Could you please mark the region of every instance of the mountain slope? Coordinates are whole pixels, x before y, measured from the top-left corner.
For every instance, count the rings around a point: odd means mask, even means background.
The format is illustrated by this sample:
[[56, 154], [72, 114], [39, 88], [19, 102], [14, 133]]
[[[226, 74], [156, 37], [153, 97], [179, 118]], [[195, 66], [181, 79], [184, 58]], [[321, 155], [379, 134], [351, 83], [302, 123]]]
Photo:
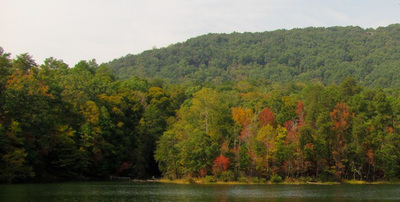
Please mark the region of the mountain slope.
[[279, 30], [270, 32], [254, 33], [210, 34], [190, 39], [185, 42], [175, 44], [165, 48], [150, 50], [137, 55], [128, 55], [108, 63], [112, 70], [122, 79], [136, 76], [154, 79], [158, 78], [168, 80], [175, 83], [183, 82], [188, 80], [201, 82], [208, 81], [216, 83], [232, 80], [250, 79], [255, 80], [266, 80], [276, 82], [319, 80], [327, 84], [334, 82], [338, 83], [348, 76], [356, 78], [362, 85], [369, 86], [392, 87], [400, 87], [400, 24], [374, 29], [364, 29], [356, 27], [304, 28], [306, 29]]

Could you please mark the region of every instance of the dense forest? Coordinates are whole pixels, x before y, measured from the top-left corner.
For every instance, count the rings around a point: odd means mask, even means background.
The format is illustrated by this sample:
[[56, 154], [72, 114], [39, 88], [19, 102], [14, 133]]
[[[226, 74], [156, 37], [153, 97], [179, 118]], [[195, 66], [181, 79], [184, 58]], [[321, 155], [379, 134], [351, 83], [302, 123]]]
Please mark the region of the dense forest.
[[159, 173], [158, 169], [153, 156], [156, 142], [166, 128], [169, 117], [174, 117], [176, 111], [185, 98], [183, 93], [179, 89], [167, 91], [142, 79], [135, 77], [122, 81], [118, 81], [110, 69], [103, 65], [98, 65], [93, 61], [81, 61], [72, 68], [68, 67], [63, 61], [52, 58], [46, 59], [42, 65], [38, 66], [28, 54], [21, 54], [11, 61], [9, 53], [5, 53], [0, 56], [0, 174], [0, 181], [13, 182], [32, 180], [44, 181], [74, 179], [103, 179], [111, 175], [144, 178]]
[[203, 88], [194, 94], [193, 98], [183, 103], [177, 114], [177, 118], [160, 139], [155, 156], [165, 177], [175, 179], [187, 176], [196, 177], [206, 177], [210, 180], [218, 179], [223, 181], [257, 179], [269, 179], [275, 181], [303, 178], [309, 180], [338, 181], [346, 179], [367, 180], [394, 180], [400, 177], [399, 169], [400, 162], [399, 135], [400, 101], [398, 96], [393, 96], [379, 89], [362, 88], [353, 78], [348, 78], [340, 84], [325, 86], [320, 83], [289, 85], [258, 86], [244, 81], [228, 88]]
[[149, 79], [159, 78], [176, 83], [181, 83], [189, 80], [195, 82], [209, 82], [218, 84], [228, 81], [238, 81], [246, 79], [255, 80], [267, 80], [271, 82], [306, 81], [315, 80], [327, 85], [340, 82], [347, 77], [351, 75], [364, 86], [377, 87], [400, 87], [400, 74], [397, 68], [400, 64], [400, 24], [374, 29], [365, 29], [358, 27], [345, 27], [311, 28], [255, 33], [210, 34], [190, 39], [183, 43], [175, 44], [165, 48], [150, 50], [138, 55], [128, 55], [108, 63], [111, 69], [121, 78], [129, 78], [133, 75]]
[[305, 180], [338, 181], [349, 179], [373, 181], [382, 180], [398, 180], [400, 175], [400, 99], [397, 73], [399, 58], [396, 51], [400, 38], [400, 25], [393, 25], [383, 28], [365, 30], [355, 27], [311, 28], [258, 33], [210, 34], [165, 48], [147, 51], [139, 55], [130, 55], [106, 64], [97, 64], [95, 60], [79, 62], [71, 68], [61, 60], [49, 57], [39, 66], [29, 54], [21, 54], [12, 59], [10, 53], [0, 53], [0, 182], [51, 181], [77, 179], [105, 179], [111, 176], [128, 176], [134, 178], [149, 178], [153, 176], [161, 176], [172, 179], [191, 178], [201, 178], [211, 181], [251, 181], [255, 182], [291, 180]]

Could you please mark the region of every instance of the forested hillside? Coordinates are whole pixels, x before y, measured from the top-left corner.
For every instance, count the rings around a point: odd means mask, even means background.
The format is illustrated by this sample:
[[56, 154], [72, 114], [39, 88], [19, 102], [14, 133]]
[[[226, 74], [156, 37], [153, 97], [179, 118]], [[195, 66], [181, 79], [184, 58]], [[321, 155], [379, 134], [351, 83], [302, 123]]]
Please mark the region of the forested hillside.
[[346, 27], [312, 28], [284, 30], [256, 33], [210, 34], [190, 39], [185, 42], [172, 45], [166, 48], [150, 50], [138, 55], [129, 55], [115, 60], [109, 63], [110, 68], [121, 78], [128, 78], [133, 75], [150, 79], [159, 78], [177, 83], [181, 83], [185, 81], [221, 83], [227, 81], [238, 81], [247, 79], [256, 80], [267, 80], [271, 82], [305, 81], [316, 80], [326, 84], [338, 83], [348, 76], [352, 76], [364, 86], [381, 87], [400, 87], [400, 24], [374, 29], [363, 29], [359, 27]]

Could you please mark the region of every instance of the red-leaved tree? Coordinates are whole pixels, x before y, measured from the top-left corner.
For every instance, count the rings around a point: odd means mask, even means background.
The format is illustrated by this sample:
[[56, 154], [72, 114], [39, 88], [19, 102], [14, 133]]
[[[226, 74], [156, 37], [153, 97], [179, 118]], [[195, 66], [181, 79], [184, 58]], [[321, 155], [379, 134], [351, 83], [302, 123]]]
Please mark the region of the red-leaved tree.
[[261, 127], [265, 126], [269, 124], [269, 125], [273, 126], [275, 121], [275, 114], [271, 111], [269, 107], [267, 107], [261, 111], [258, 117], [259, 119], [259, 123]]
[[227, 170], [230, 164], [230, 162], [229, 158], [228, 158], [221, 154], [221, 155], [217, 157], [214, 161], [213, 170], [214, 174], [218, 175], [222, 172]]
[[297, 121], [297, 125], [299, 128], [305, 125], [305, 115], [306, 117], [305, 113], [304, 106], [303, 102], [299, 101], [297, 106], [296, 109], [296, 114], [298, 118]]
[[347, 132], [346, 131], [350, 126], [351, 115], [350, 111], [350, 107], [345, 103], [337, 103], [335, 107], [331, 113], [330, 111], [330, 115], [332, 120], [332, 129], [336, 134], [336, 142], [332, 142], [331, 144], [336, 146], [333, 147], [334, 151], [332, 151], [332, 156], [335, 163], [336, 170], [335, 174], [339, 177], [341, 178], [345, 170], [345, 166], [342, 160], [343, 160], [344, 156], [345, 156], [346, 140], [345, 136]]

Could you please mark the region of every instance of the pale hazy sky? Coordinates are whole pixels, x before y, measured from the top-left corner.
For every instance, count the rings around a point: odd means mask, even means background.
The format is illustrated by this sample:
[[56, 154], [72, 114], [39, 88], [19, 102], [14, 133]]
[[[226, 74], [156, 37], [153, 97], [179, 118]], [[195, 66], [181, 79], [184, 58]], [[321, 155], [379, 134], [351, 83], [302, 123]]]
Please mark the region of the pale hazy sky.
[[95, 59], [100, 63], [124, 56], [129, 53], [136, 54], [154, 47], [163, 47], [201, 35], [209, 33], [256, 32], [270, 31], [278, 29], [286, 29], [310, 27], [346, 26], [351, 25], [367, 28], [375, 28], [400, 22], [400, 0], [262, 0], [93, 0], [0, 0], [0, 46], [4, 48], [6, 52], [11, 52], [13, 56], [27, 52], [40, 64], [45, 58], [52, 57], [63, 60], [72, 67], [81, 60]]

